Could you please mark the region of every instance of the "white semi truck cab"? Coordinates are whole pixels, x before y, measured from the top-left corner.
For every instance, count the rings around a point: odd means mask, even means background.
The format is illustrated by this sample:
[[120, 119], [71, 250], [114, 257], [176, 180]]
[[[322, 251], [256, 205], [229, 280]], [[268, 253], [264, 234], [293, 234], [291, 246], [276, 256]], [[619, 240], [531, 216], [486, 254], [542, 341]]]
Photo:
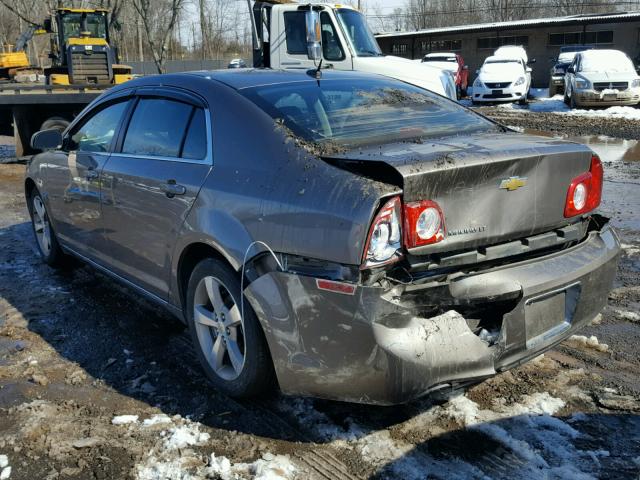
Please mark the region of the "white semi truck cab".
[[273, 1], [256, 1], [253, 6], [254, 48], [254, 67], [268, 67], [276, 69], [317, 69], [322, 59], [321, 68], [331, 68], [339, 70], [355, 70], [384, 75], [424, 88], [456, 100], [455, 82], [448, 72], [403, 58], [383, 55], [362, 14], [350, 6], [325, 3], [282, 3]]

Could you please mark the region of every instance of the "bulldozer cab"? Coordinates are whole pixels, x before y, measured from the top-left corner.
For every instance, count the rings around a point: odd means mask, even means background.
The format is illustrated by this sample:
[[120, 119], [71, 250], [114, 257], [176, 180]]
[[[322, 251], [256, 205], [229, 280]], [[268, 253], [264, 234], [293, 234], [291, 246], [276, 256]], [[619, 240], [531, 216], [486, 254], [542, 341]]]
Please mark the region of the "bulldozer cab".
[[59, 40], [61, 45], [67, 45], [71, 43], [76, 39], [83, 39], [92, 41], [109, 43], [108, 33], [107, 10], [64, 9], [57, 11], [56, 19], [57, 19], [59, 34]]

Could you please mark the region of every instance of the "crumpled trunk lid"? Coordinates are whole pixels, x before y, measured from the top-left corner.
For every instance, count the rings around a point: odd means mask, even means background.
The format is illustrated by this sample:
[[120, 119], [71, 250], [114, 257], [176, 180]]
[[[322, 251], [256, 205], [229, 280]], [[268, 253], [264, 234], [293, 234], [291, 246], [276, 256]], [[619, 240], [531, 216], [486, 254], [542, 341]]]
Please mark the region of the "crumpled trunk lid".
[[447, 233], [445, 240], [436, 244], [412, 249], [411, 254], [425, 254], [458, 250], [509, 241], [562, 227], [578, 220], [564, 218], [564, 209], [568, 187], [573, 179], [582, 173], [589, 171], [592, 152], [587, 146], [550, 138], [512, 133], [449, 137], [417, 143], [398, 143], [348, 152], [331, 161], [356, 173], [399, 185], [403, 188], [403, 202], [425, 200], [437, 201], [444, 213]]

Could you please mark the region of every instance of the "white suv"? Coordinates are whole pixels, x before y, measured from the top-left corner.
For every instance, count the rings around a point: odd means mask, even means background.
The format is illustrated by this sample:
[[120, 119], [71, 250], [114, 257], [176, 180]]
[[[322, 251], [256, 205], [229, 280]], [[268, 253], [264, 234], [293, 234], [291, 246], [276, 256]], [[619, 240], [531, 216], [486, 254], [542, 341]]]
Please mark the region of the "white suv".
[[637, 105], [640, 101], [640, 79], [630, 58], [623, 52], [616, 50], [589, 50], [577, 53], [565, 76], [565, 86], [564, 101], [572, 108], [594, 106]]

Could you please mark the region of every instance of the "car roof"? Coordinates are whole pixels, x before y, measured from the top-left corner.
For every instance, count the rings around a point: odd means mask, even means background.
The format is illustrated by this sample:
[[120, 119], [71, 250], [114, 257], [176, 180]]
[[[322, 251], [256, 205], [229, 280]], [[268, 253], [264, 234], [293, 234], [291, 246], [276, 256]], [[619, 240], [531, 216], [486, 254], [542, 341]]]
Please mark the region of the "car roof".
[[627, 56], [625, 53], [619, 50], [611, 49], [592, 49], [579, 52], [576, 53], [583, 56], [598, 56], [602, 57], [612, 55], [623, 55]]
[[[307, 74], [307, 70], [287, 70], [265, 69], [248, 68], [244, 69], [188, 72], [183, 74], [200, 77], [218, 81], [228, 86], [237, 90], [273, 84], [279, 84], [303, 82], [317, 82], [315, 76]], [[340, 71], [322, 70], [322, 74], [321, 79], [328, 79], [337, 80], [341, 79], [353, 81], [371, 79], [379, 79], [380, 75], [349, 71]], [[397, 81], [391, 78], [385, 77], [389, 82]]]
[[502, 62], [508, 61], [511, 62], [516, 62], [520, 63], [523, 59], [519, 57], [511, 57], [504, 55], [493, 55], [493, 56], [486, 57], [485, 62], [493, 62], [491, 61]]
[[426, 55], [424, 56], [427, 57], [446, 56], [456, 56], [456, 53], [452, 52], [434, 52]]

